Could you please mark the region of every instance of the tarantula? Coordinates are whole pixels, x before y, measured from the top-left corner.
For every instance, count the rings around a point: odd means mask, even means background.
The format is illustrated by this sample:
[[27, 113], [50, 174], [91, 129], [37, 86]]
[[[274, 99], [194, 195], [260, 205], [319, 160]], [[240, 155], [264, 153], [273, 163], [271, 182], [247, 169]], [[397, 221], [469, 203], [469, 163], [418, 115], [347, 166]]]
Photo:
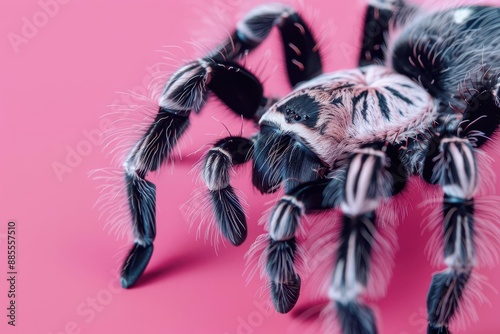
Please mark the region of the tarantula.
[[[410, 177], [416, 176], [442, 188], [442, 233], [445, 269], [433, 276], [427, 298], [428, 318], [428, 333], [449, 333], [448, 325], [457, 312], [475, 263], [475, 235], [474, 198], [478, 185], [477, 155], [500, 125], [499, 77], [500, 59], [500, 8], [484, 6], [469, 6], [429, 12], [403, 2], [378, 0], [368, 4], [358, 68], [323, 74], [319, 47], [307, 24], [293, 8], [282, 4], [259, 5], [240, 20], [231, 36], [203, 58], [187, 63], [172, 75], [159, 99], [159, 109], [154, 121], [129, 154], [124, 164], [126, 185], [135, 241], [123, 265], [120, 282], [125, 289], [134, 285], [145, 269], [152, 255], [155, 236], [155, 185], [146, 180], [147, 173], [160, 168], [179, 138], [188, 127], [190, 111], [200, 112], [209, 94], [213, 94], [234, 112], [246, 119], [256, 121], [259, 131], [251, 137], [231, 136], [218, 140], [204, 157], [202, 173], [220, 232], [234, 245], [241, 245], [247, 236], [246, 220], [240, 201], [230, 183], [230, 172], [233, 167], [252, 161], [252, 183], [261, 193], [270, 193], [282, 187], [286, 193], [276, 204], [269, 218], [265, 270], [269, 276], [272, 299], [277, 312], [288, 313], [299, 298], [301, 279], [296, 270], [297, 236], [303, 215], [322, 210], [340, 209], [343, 216], [329, 294], [343, 333], [377, 333], [374, 313], [361, 299], [370, 279], [371, 255], [381, 227], [376, 213], [381, 202], [401, 192]], [[290, 94], [280, 99], [265, 97], [260, 80], [237, 61], [261, 44], [275, 26], [279, 29], [283, 44], [288, 78], [293, 89]], [[392, 39], [393, 28], [399, 28], [399, 35]]]

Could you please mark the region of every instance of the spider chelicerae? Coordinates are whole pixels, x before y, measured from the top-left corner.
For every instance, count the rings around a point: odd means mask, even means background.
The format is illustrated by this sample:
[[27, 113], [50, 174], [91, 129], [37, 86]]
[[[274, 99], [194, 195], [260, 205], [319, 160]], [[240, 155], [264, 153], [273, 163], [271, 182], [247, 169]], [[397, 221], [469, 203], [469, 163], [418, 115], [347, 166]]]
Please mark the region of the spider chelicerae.
[[[260, 5], [239, 21], [231, 36], [205, 56], [183, 66], [172, 75], [159, 99], [159, 110], [153, 123], [130, 152], [124, 164], [126, 185], [135, 241], [123, 265], [121, 276], [122, 287], [127, 288], [135, 284], [145, 269], [152, 255], [155, 236], [155, 185], [146, 179], [148, 172], [158, 170], [188, 126], [191, 111], [199, 112], [211, 93], [235, 113], [256, 123], [258, 130], [252, 137], [231, 136], [218, 140], [203, 158], [202, 174], [220, 233], [234, 245], [241, 245], [247, 236], [246, 218], [239, 199], [229, 181], [232, 167], [252, 162], [252, 183], [261, 193], [270, 193], [282, 188], [286, 194], [275, 204], [268, 221], [265, 253], [266, 267], [273, 304], [279, 313], [288, 313], [299, 298], [301, 279], [297, 272], [297, 234], [301, 227], [301, 218], [313, 212], [340, 209], [342, 216], [329, 294], [342, 333], [377, 333], [374, 312], [361, 300], [370, 280], [373, 248], [383, 238], [377, 212], [381, 204], [404, 190], [409, 178], [415, 176], [441, 188], [443, 193], [441, 216], [444, 263], [446, 269], [433, 275], [427, 297], [428, 333], [449, 333], [449, 323], [456, 316], [476, 263], [477, 240], [474, 197], [478, 187], [477, 157], [500, 125], [499, 75], [500, 63], [500, 8], [485, 6], [468, 6], [429, 12], [401, 0], [387, 1], [379, 0], [368, 3], [358, 68], [323, 74], [319, 47], [309, 27], [293, 7], [281, 4]], [[265, 40], [274, 26], [279, 29], [283, 44], [288, 78], [293, 90], [285, 97], [277, 99], [264, 96], [262, 84], [258, 78], [238, 62]]]

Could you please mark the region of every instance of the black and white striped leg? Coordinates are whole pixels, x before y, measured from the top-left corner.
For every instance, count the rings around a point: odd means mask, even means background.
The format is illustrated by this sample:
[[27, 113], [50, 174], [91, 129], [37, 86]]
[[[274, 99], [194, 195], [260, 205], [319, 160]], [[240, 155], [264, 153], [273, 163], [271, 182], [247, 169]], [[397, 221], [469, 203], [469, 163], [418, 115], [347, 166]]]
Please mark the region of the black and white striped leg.
[[241, 66], [232, 61], [259, 45], [268, 35], [273, 26], [279, 25], [285, 45], [295, 51], [295, 57], [287, 56], [287, 62], [294, 64], [298, 67], [289, 70], [289, 77], [292, 84], [305, 80], [321, 72], [321, 63], [315, 41], [306, 26], [292, 8], [283, 5], [275, 4], [257, 7], [240, 21], [233, 35], [218, 48], [205, 57], [187, 64], [179, 69], [169, 80], [160, 98], [158, 116], [140, 141], [132, 150], [124, 163], [127, 188], [135, 238], [135, 242], [126, 259], [122, 269], [121, 278], [122, 286], [126, 288], [134, 284], [145, 269], [152, 255], [155, 232], [155, 186], [145, 179], [148, 172], [158, 169], [189, 124], [188, 118], [191, 110], [199, 111], [204, 104], [209, 89], [232, 110], [248, 119], [257, 119], [270, 101], [263, 96], [263, 87], [257, 78]]
[[406, 4], [404, 0], [370, 0], [365, 14], [363, 35], [358, 66], [363, 66], [375, 64], [384, 64], [387, 51], [387, 42], [390, 26], [404, 23], [406, 17], [410, 15], [416, 8]]
[[293, 308], [297, 301], [300, 293], [301, 280], [295, 269], [295, 260], [297, 248], [295, 237], [296, 232], [299, 226], [301, 216], [311, 211], [322, 209], [323, 196], [322, 195], [323, 191], [328, 184], [330, 180], [323, 179], [301, 184], [281, 198], [274, 208], [268, 224], [269, 236], [270, 240], [266, 251], [267, 257], [266, 271], [269, 275], [272, 299], [276, 310], [281, 313], [287, 313]]
[[156, 212], [155, 208], [156, 196], [156, 186], [145, 179], [148, 172], [158, 169], [167, 156], [179, 137], [185, 130], [189, 123], [188, 117], [183, 115], [176, 115], [161, 109], [155, 120], [143, 137], [130, 153], [124, 165], [127, 191], [134, 235], [134, 244], [123, 264], [121, 275], [121, 284], [124, 288], [128, 288], [136, 282], [146, 267], [151, 257], [153, 250], [153, 243], [156, 233]]
[[429, 324], [427, 334], [449, 333], [448, 325], [455, 315], [460, 303], [475, 262], [474, 239], [474, 201], [473, 197], [476, 191], [478, 177], [474, 149], [468, 139], [455, 136], [446, 136], [438, 141], [438, 150], [427, 155], [425, 168], [433, 170], [430, 182], [439, 184], [444, 190], [443, 211], [444, 261], [448, 268], [441, 272], [434, 274], [427, 298], [428, 318]]
[[[376, 216], [375, 212], [382, 198], [394, 195], [403, 189], [407, 177], [405, 172], [397, 173], [400, 163], [396, 147], [385, 145], [380, 143], [357, 149], [352, 156], [345, 172], [340, 197], [340, 207], [343, 214], [342, 225], [337, 252], [333, 277], [329, 293], [330, 299], [335, 303], [339, 322], [344, 334], [373, 334], [377, 332], [373, 311], [361, 302], [360, 297], [366, 288], [368, 283], [371, 261], [372, 249], [377, 232]], [[333, 180], [325, 191], [326, 205], [331, 205], [336, 200], [336, 196], [330, 196], [330, 193], [338, 193], [339, 180]]]
[[279, 28], [283, 42], [288, 76], [291, 85], [294, 86], [300, 82], [308, 80], [322, 73], [322, 65], [317, 43], [307, 25], [296, 11], [291, 7], [281, 4], [276, 3], [258, 6], [252, 10], [238, 23], [235, 31], [229, 39], [223, 43], [208, 57], [217, 62], [221, 62], [227, 59], [232, 59], [245, 54], [259, 45], [265, 40], [274, 26]]
[[247, 234], [246, 218], [243, 209], [237, 196], [233, 188], [230, 184], [230, 172], [234, 166], [247, 162], [252, 157], [253, 142], [249, 139], [241, 137], [228, 137], [220, 140], [209, 150], [205, 156], [202, 175], [208, 188], [216, 219], [218, 226], [224, 237], [234, 245], [238, 246], [245, 241]]
[[188, 64], [178, 70], [171, 78], [161, 96], [159, 102], [160, 108], [155, 120], [142, 138], [129, 154], [124, 164], [125, 170], [125, 176], [135, 240], [133, 247], [130, 251], [124, 263], [121, 274], [121, 283], [123, 287], [128, 288], [136, 282], [146, 267], [152, 255], [155, 232], [155, 185], [145, 179], [148, 172], [157, 170], [166, 159], [179, 138], [189, 125], [189, 115], [192, 110], [199, 111], [203, 105], [209, 90], [213, 91], [221, 100], [237, 113], [251, 119], [265, 101], [262, 94], [263, 89], [261, 84], [256, 77], [239, 65], [228, 62], [216, 64], [210, 61], [202, 59]]

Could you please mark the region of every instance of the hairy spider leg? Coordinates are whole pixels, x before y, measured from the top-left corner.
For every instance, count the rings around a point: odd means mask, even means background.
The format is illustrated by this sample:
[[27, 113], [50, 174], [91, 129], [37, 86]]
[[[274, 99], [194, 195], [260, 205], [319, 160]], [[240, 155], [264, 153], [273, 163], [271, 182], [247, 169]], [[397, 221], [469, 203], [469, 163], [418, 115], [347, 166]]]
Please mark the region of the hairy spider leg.
[[[155, 235], [155, 185], [145, 179], [148, 172], [157, 170], [166, 159], [179, 138], [187, 128], [189, 123], [189, 114], [191, 110], [199, 110], [204, 102], [209, 89], [235, 111], [245, 117], [249, 117], [259, 109], [261, 103], [265, 103], [265, 99], [262, 94], [262, 85], [252, 74], [239, 65], [230, 62], [216, 63], [204, 59], [190, 63], [179, 70], [170, 80], [165, 89], [160, 100], [160, 108], [155, 120], [140, 141], [131, 151], [124, 164], [126, 182], [135, 240], [134, 245], [124, 263], [121, 275], [121, 283], [123, 287], [129, 287], [135, 283], [145, 269], [153, 252], [153, 242]], [[229, 89], [224, 91], [223, 87], [228, 78], [235, 80]], [[237, 92], [237, 97], [227, 94]]]
[[[189, 125], [189, 115], [192, 109], [197, 113], [204, 104], [209, 90], [211, 91], [232, 110], [250, 120], [262, 113], [261, 109], [267, 105], [269, 100], [263, 96], [262, 85], [256, 77], [241, 66], [231, 61], [245, 54], [260, 44], [267, 36], [274, 25], [280, 25], [283, 40], [290, 48], [298, 50], [295, 58], [286, 60], [293, 64], [301, 64], [292, 70], [289, 65], [289, 78], [292, 85], [321, 73], [321, 63], [314, 39], [298, 14], [291, 8], [279, 4], [258, 6], [238, 23], [235, 33], [207, 56], [187, 64], [175, 72], [168, 82], [159, 100], [159, 111], [154, 122], [129, 154], [124, 164], [126, 184], [128, 195], [135, 241], [123, 265], [121, 275], [121, 283], [124, 288], [132, 286], [139, 278], [145, 269], [152, 255], [154, 238], [156, 233], [155, 202], [156, 191], [155, 185], [145, 179], [148, 172], [157, 170], [166, 159], [176, 142]], [[304, 50], [297, 48], [305, 46]]]
[[[285, 313], [291, 310], [299, 298], [300, 278], [296, 272], [294, 263], [296, 250], [295, 237], [302, 216], [318, 210], [324, 210], [340, 207], [343, 213], [343, 222], [337, 254], [334, 273], [329, 293], [331, 300], [335, 303], [339, 320], [344, 333], [376, 333], [375, 321], [372, 311], [360, 302], [359, 296], [367, 286], [371, 250], [376, 231], [376, 220], [375, 211], [381, 198], [396, 195], [404, 189], [409, 175], [401, 164], [397, 146], [381, 143], [373, 143], [360, 148], [340, 167], [334, 171], [334, 177], [314, 180], [300, 184], [288, 192], [275, 206], [268, 224], [271, 243], [267, 250], [268, 260], [266, 268], [271, 280], [271, 289], [274, 303], [279, 312]], [[274, 240], [281, 240], [280, 244]]]
[[427, 298], [428, 319], [429, 323], [427, 333], [434, 334], [449, 333], [448, 326], [451, 319], [455, 316], [475, 263], [474, 222], [474, 195], [477, 189], [478, 173], [474, 149], [469, 139], [447, 134], [436, 139], [436, 149], [429, 150], [425, 162], [425, 169], [432, 172], [427, 174], [427, 181], [438, 184], [443, 188], [444, 195], [443, 202], [443, 227], [444, 249], [444, 259], [447, 269], [433, 275]]
[[342, 212], [342, 228], [340, 233], [333, 275], [329, 292], [329, 296], [335, 305], [338, 320], [344, 334], [373, 334], [377, 333], [375, 318], [372, 310], [362, 302], [362, 295], [368, 284], [371, 263], [372, 251], [376, 238], [380, 238], [377, 231], [378, 227], [375, 213], [381, 199], [395, 195], [404, 189], [408, 176], [404, 168], [400, 168], [401, 164], [397, 146], [386, 143], [374, 143], [360, 147], [352, 154], [344, 172], [335, 177], [324, 191], [324, 205], [331, 206], [338, 205]]
[[[291, 85], [294, 86], [303, 81], [309, 80], [322, 72], [321, 60], [317, 44], [306, 24], [293, 8], [278, 4], [271, 4], [257, 7], [248, 13], [237, 25], [236, 29], [231, 38], [210, 54], [208, 58], [222, 62], [225, 58], [244, 54], [264, 41], [274, 26], [278, 26], [284, 47], [288, 78]], [[217, 222], [224, 236], [235, 245], [239, 245], [245, 240], [246, 234], [245, 216], [234, 191], [229, 184], [229, 171], [234, 164], [241, 164], [251, 158], [254, 151], [249, 139], [229, 137], [217, 142], [206, 156], [203, 175], [209, 189], [211, 199]], [[257, 144], [257, 152], [254, 156], [254, 165], [253, 180], [256, 187], [263, 192], [269, 192], [271, 188], [275, 190], [277, 185], [289, 175], [294, 177], [298, 176], [293, 168], [282, 176], [283, 161], [271, 164], [272, 156], [276, 157], [283, 153], [289, 148], [297, 148], [298, 144], [294, 145], [289, 137], [285, 137], [263, 130], [256, 137], [263, 145]], [[235, 79], [227, 76], [220, 76], [220, 81], [215, 92], [220, 97], [224, 95], [225, 102], [238, 95], [237, 91], [230, 91]], [[265, 107], [271, 104], [270, 100], [266, 100], [262, 107], [253, 117], [257, 122], [266, 110]], [[236, 110], [243, 106], [238, 105], [241, 101], [236, 100], [230, 106]], [[294, 156], [298, 159], [307, 158], [309, 154], [300, 154], [296, 152]], [[218, 168], [222, 174], [218, 176], [212, 173]], [[269, 150], [276, 150], [278, 154], [271, 154]], [[270, 168], [279, 164], [282, 168]], [[262, 170], [266, 171], [266, 176], [262, 177]], [[273, 177], [277, 173], [280, 177]], [[248, 154], [243, 157], [242, 153]]]
[[426, 17], [416, 25], [410, 26], [394, 47], [392, 63], [395, 70], [420, 82], [440, 103], [440, 115], [436, 121], [435, 135], [429, 142], [422, 166], [417, 168], [427, 182], [440, 185], [444, 190], [443, 209], [443, 231], [445, 264], [448, 268], [433, 277], [427, 298], [428, 334], [449, 333], [449, 324], [455, 316], [475, 264], [474, 199], [477, 186], [478, 172], [476, 162], [477, 151], [495, 134], [500, 124], [500, 110], [498, 97], [500, 58], [498, 51], [500, 18], [500, 8], [481, 6], [468, 6], [441, 11]]
[[376, 64], [385, 64], [388, 42], [388, 37], [391, 26], [395, 27], [403, 25], [409, 17], [419, 10], [417, 7], [408, 4], [403, 0], [371, 0], [365, 12], [364, 21], [362, 41], [358, 63], [358, 67]]
[[[263, 193], [274, 192], [283, 182], [285, 189], [291, 189], [301, 182], [318, 178], [317, 169], [323, 165], [315, 155], [301, 143], [271, 126], [263, 124], [260, 131], [255, 137], [255, 146], [250, 146], [247, 139], [230, 137], [220, 140], [209, 152], [206, 157], [203, 174], [210, 192], [217, 220], [223, 234], [235, 245], [241, 244], [247, 234], [243, 223], [244, 215], [240, 205], [230, 185], [228, 172], [236, 155], [242, 159], [241, 152], [235, 152], [236, 145], [245, 147], [244, 151], [253, 155], [253, 184]], [[233, 36], [233, 40], [249, 48], [262, 42], [275, 24], [279, 27], [284, 48], [289, 83], [293, 86], [313, 78], [323, 71], [318, 46], [305, 22], [293, 9], [285, 6], [273, 4], [261, 6], [253, 10], [237, 25], [237, 29]], [[272, 232], [268, 247], [269, 263], [273, 262], [273, 256], [293, 256], [295, 244], [295, 240], [289, 240], [284, 236]], [[278, 268], [275, 277], [281, 276], [271, 282], [272, 291], [292, 289], [298, 291], [300, 286], [300, 278], [295, 273], [288, 275]], [[296, 298], [294, 302], [275, 302], [276, 309], [283, 313], [295, 304]], [[230, 48], [229, 44], [224, 46], [211, 56], [216, 58], [223, 54], [222, 50]], [[245, 162], [251, 155], [247, 155], [244, 159], [236, 160], [237, 164]], [[215, 168], [221, 171], [218, 178], [214, 177]], [[270, 263], [268, 267], [270, 271], [276, 270]], [[277, 296], [278, 292], [273, 292], [273, 296]]]
[[243, 55], [263, 42], [268, 36], [273, 27], [277, 26], [280, 32], [284, 49], [286, 69], [289, 81], [292, 86], [296, 86], [300, 82], [309, 80], [322, 73], [322, 63], [318, 45], [311, 32], [308, 26], [297, 12], [291, 7], [281, 4], [274, 3], [259, 6], [250, 11], [244, 18], [237, 23], [236, 29], [231, 38], [224, 43], [212, 53], [208, 56], [216, 61], [221, 61], [227, 58], [233, 58], [236, 56]]
[[217, 224], [224, 237], [237, 247], [245, 241], [247, 234], [247, 228], [245, 214], [238, 198], [233, 188], [230, 184], [230, 173], [234, 166], [248, 162], [252, 156], [253, 144], [252, 140], [241, 137], [231, 136], [219, 140], [213, 146], [205, 155], [203, 165], [202, 176], [207, 186], [214, 211]]
[[287, 313], [295, 306], [300, 294], [301, 279], [296, 270], [295, 263], [297, 248], [295, 236], [300, 224], [300, 218], [307, 213], [316, 210], [323, 209], [322, 202], [322, 193], [329, 181], [326, 179], [318, 179], [320, 180], [306, 182], [302, 183], [291, 190], [277, 202], [269, 219], [267, 228], [269, 232], [269, 244], [266, 250], [267, 261], [266, 264], [266, 271], [269, 276], [272, 300], [276, 310], [281, 313]]
[[275, 207], [268, 225], [269, 236], [267, 240], [268, 244], [265, 252], [267, 260], [266, 270], [270, 279], [270, 290], [274, 305], [277, 311], [281, 313], [288, 313], [297, 301], [300, 291], [301, 280], [295, 269], [294, 263], [297, 251], [297, 246], [295, 236], [299, 221], [293, 217], [301, 216], [307, 205], [314, 205], [314, 198], [302, 197], [308, 192], [302, 191], [295, 193], [291, 190], [301, 183], [320, 179], [323, 176], [321, 172], [325, 167], [319, 158], [300, 141], [272, 126], [263, 125], [254, 146], [254, 158], [253, 183], [261, 192], [266, 193], [272, 192], [282, 185], [285, 191], [289, 195], [282, 198]]
[[477, 153], [497, 129], [500, 123], [500, 110], [497, 99], [498, 86], [488, 78], [482, 83], [476, 83], [479, 89], [475, 90], [467, 99], [467, 105], [461, 122], [447, 121], [441, 121], [441, 125], [438, 133], [429, 146], [425, 160], [422, 176], [427, 182], [440, 185], [444, 190], [443, 210], [444, 261], [448, 268], [434, 275], [427, 298], [428, 318], [428, 334], [450, 333], [448, 327], [451, 320], [455, 316], [475, 264], [475, 244], [474, 197], [478, 182], [478, 170], [476, 162]]

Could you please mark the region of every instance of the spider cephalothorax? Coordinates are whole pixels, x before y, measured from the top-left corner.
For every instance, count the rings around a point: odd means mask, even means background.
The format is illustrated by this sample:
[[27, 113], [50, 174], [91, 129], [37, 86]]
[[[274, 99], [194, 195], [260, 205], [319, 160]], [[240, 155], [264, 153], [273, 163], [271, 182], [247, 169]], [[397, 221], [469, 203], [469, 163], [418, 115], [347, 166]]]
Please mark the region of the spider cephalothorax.
[[419, 133], [426, 132], [432, 124], [435, 114], [435, 107], [432, 97], [420, 86], [406, 77], [392, 72], [383, 66], [372, 65], [358, 69], [348, 70], [321, 75], [310, 81], [300, 84], [293, 92], [276, 103], [261, 117], [260, 124], [273, 124], [282, 131], [294, 135], [316, 154], [326, 165], [333, 166], [340, 155], [349, 152], [363, 144], [371, 141], [384, 140], [399, 143], [415, 137]]
[[[232, 136], [218, 140], [204, 157], [202, 175], [220, 232], [235, 246], [243, 243], [248, 233], [243, 207], [230, 183], [230, 172], [234, 166], [252, 161], [252, 184], [263, 193], [270, 193], [282, 187], [286, 193], [276, 204], [268, 220], [265, 256], [265, 267], [275, 308], [282, 313], [290, 312], [299, 298], [301, 279], [296, 269], [298, 247], [296, 236], [301, 227], [301, 218], [311, 212], [338, 209], [343, 213], [328, 296], [332, 302], [343, 333], [370, 334], [377, 332], [373, 312], [363, 301], [363, 295], [370, 287], [374, 246], [385, 243], [382, 231], [384, 226], [378, 217], [379, 204], [404, 190], [407, 179], [414, 175], [440, 187], [443, 192], [441, 219], [444, 264], [448, 267], [433, 276], [427, 300], [428, 314], [428, 333], [449, 333], [448, 325], [456, 314], [476, 263], [476, 226], [474, 197], [478, 187], [478, 166], [475, 158], [500, 125], [499, 87], [500, 53], [500, 8], [472, 6], [429, 13], [399, 1], [371, 1], [366, 13], [364, 33], [358, 68], [322, 74], [322, 65], [317, 43], [305, 22], [293, 8], [279, 4], [259, 6], [241, 20], [231, 36], [206, 56], [181, 67], [169, 80], [159, 100], [159, 110], [155, 120], [125, 160], [125, 175], [135, 241], [122, 269], [122, 285], [127, 288], [135, 283], [145, 269], [152, 254], [155, 235], [155, 186], [145, 178], [149, 172], [158, 169], [188, 125], [191, 110], [200, 111], [210, 91], [238, 115], [255, 120], [259, 130], [250, 138]], [[289, 95], [277, 100], [264, 97], [261, 81], [237, 62], [265, 39], [274, 26], [279, 28], [284, 45], [287, 74], [293, 89]], [[393, 40], [389, 33], [393, 25], [400, 29], [399, 36]]]

